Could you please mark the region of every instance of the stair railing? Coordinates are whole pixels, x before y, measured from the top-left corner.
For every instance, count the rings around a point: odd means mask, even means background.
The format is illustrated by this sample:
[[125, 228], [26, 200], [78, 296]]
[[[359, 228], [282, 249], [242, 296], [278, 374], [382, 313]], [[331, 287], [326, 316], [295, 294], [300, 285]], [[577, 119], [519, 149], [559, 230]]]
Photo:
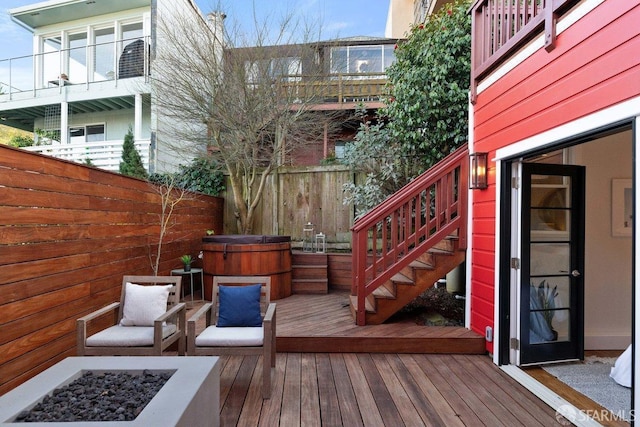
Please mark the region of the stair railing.
[[421, 255], [448, 236], [457, 234], [459, 249], [466, 249], [468, 176], [469, 161], [468, 154], [468, 146], [465, 144], [391, 196], [382, 203], [357, 220], [352, 228], [353, 278], [351, 293], [357, 296], [356, 323], [365, 326], [365, 301], [370, 294]]

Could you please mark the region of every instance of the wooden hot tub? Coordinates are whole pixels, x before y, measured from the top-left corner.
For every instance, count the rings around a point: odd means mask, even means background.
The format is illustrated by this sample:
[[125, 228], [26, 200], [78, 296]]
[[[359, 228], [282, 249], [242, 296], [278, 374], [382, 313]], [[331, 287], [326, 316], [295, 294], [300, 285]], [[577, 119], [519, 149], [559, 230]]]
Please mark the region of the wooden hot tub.
[[204, 293], [205, 300], [211, 300], [213, 276], [271, 276], [271, 300], [275, 300], [288, 297], [292, 294], [291, 277], [291, 240], [289, 236], [263, 235], [217, 235], [203, 237], [202, 242], [204, 276], [205, 274]]

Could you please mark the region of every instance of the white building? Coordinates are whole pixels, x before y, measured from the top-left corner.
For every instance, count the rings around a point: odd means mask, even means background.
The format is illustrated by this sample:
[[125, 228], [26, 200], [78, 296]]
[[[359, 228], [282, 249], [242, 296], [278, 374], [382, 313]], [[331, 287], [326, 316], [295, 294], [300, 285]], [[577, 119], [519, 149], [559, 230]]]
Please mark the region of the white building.
[[182, 157], [158, 129], [164, 113], [156, 105], [153, 87], [154, 61], [159, 40], [163, 40], [158, 22], [170, 20], [174, 13], [184, 14], [197, 23], [207, 22], [192, 0], [50, 0], [9, 10], [12, 20], [33, 33], [33, 54], [22, 57], [0, 60], [0, 118], [3, 124], [34, 132], [36, 141], [42, 144], [27, 149], [78, 162], [90, 160], [93, 165], [109, 170], [118, 171], [124, 137], [131, 127], [136, 145], [149, 172], [163, 172], [189, 160], [189, 156]]

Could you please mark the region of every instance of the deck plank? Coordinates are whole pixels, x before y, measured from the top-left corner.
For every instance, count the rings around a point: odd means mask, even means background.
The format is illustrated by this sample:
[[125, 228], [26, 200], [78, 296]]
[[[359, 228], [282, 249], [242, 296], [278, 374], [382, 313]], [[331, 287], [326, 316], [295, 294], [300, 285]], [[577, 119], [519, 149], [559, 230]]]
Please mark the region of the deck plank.
[[[259, 427], [270, 427], [279, 425], [283, 394], [285, 373], [286, 371], [286, 354], [279, 354], [276, 358], [276, 367], [272, 371], [272, 388], [271, 399], [264, 399], [260, 416]], [[220, 426], [225, 426], [221, 422]]]
[[319, 369], [316, 365], [317, 356], [306, 353], [301, 355], [301, 408], [305, 408], [301, 412], [301, 425], [312, 427], [324, 425], [324, 420], [321, 424], [321, 407], [319, 379], [320, 375]]
[[354, 392], [358, 399], [358, 405], [363, 424], [366, 426], [378, 426], [383, 425], [383, 420], [370, 388], [364, 374], [358, 358], [355, 354], [345, 354], [343, 357], [352, 383], [354, 388]]
[[398, 382], [404, 389], [408, 398], [419, 414], [424, 424], [435, 427], [439, 426], [446, 427], [446, 423], [442, 420], [417, 382], [417, 378], [414, 377], [409, 369], [402, 361], [398, 355], [386, 354], [385, 356], [390, 366], [397, 377]]
[[[396, 370], [393, 368], [384, 354], [374, 354], [370, 356], [376, 364], [379, 373], [404, 423], [405, 426], [424, 425], [424, 422], [406, 391], [404, 387], [410, 383], [401, 383], [396, 376]], [[402, 367], [398, 367], [402, 371]]]
[[520, 420], [531, 426], [541, 425], [539, 420], [548, 409], [548, 406], [540, 399], [529, 400], [527, 405], [523, 405], [523, 402], [527, 402], [526, 395], [518, 384], [510, 377], [501, 371], [494, 369], [494, 366], [488, 358], [484, 360], [466, 357], [459, 357], [458, 362], [464, 364], [467, 370], [473, 374], [477, 381], [485, 385], [486, 388], [492, 391], [494, 396], [504, 403], [507, 408]]
[[330, 357], [333, 375], [333, 379], [336, 385], [336, 390], [338, 402], [340, 410], [342, 424], [355, 427], [363, 426], [362, 418], [360, 417], [358, 409], [358, 401], [350, 379], [347, 367], [346, 362], [341, 354], [331, 353]]
[[301, 353], [290, 353], [286, 355], [286, 368], [284, 382], [280, 423], [286, 426], [297, 426], [301, 425], [300, 417], [301, 413], [301, 386], [300, 382], [301, 376]]
[[[447, 373], [441, 373], [439, 369], [439, 365], [434, 365], [431, 358], [421, 357], [416, 355], [416, 360], [426, 376], [433, 381], [433, 383], [447, 401], [454, 411], [454, 412], [461, 420], [464, 425], [470, 426], [481, 425], [483, 424], [478, 416], [468, 405], [464, 397], [459, 394], [458, 390], [457, 383], [450, 384], [446, 378]], [[464, 381], [459, 384], [464, 385]]]
[[433, 422], [434, 426], [439, 425], [443, 425], [447, 427], [460, 427], [464, 426], [458, 415], [446, 399], [430, 379], [420, 367], [413, 355], [397, 355], [407, 369], [406, 376], [414, 380], [425, 398], [433, 407], [439, 418], [432, 416], [428, 419]]
[[334, 375], [329, 356], [326, 354], [316, 354], [317, 374], [317, 380], [319, 391], [320, 410], [322, 417], [322, 426], [337, 426], [341, 425], [340, 411], [337, 394], [336, 385], [334, 379]]
[[220, 413], [221, 424], [230, 425], [237, 425], [245, 400], [246, 395], [250, 389], [251, 378], [256, 367], [258, 356], [248, 356], [243, 358], [233, 382], [231, 386], [227, 397]]
[[403, 425], [403, 420], [392, 398], [390, 390], [386, 386], [375, 362], [371, 354], [358, 354], [358, 359], [362, 367], [363, 373], [368, 383], [376, 404], [382, 417], [384, 425], [389, 426], [398, 426]]

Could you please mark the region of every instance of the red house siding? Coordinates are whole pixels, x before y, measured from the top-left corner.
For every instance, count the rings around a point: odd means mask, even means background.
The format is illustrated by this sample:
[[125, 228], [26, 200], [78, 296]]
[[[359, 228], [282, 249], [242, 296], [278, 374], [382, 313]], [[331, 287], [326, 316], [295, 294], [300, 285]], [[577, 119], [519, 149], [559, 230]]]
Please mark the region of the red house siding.
[[[474, 151], [487, 151], [491, 160], [498, 149], [640, 95], [640, 0], [607, 0], [601, 4], [558, 36], [555, 49], [548, 53], [543, 47], [478, 95], [474, 109]], [[489, 190], [474, 192], [472, 211], [471, 268], [471, 328], [480, 333], [484, 333], [485, 327], [493, 325], [495, 274], [495, 225], [496, 198], [495, 165], [489, 165]], [[493, 351], [492, 343], [488, 343], [487, 351]]]

